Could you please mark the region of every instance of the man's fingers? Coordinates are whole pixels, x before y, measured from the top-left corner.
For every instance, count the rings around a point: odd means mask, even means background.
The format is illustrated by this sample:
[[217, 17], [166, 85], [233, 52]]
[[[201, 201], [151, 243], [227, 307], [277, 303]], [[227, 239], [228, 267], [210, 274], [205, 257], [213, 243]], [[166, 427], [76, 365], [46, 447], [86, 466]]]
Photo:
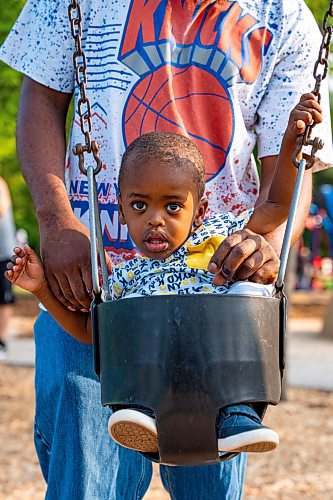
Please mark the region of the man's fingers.
[[261, 267], [254, 273], [252, 275], [249, 280], [256, 283], [270, 284], [274, 283], [277, 277], [279, 268], [279, 259], [270, 259]]
[[212, 281], [214, 285], [219, 286], [224, 285], [229, 279], [240, 280], [248, 280], [265, 284], [269, 284], [274, 282], [277, 276], [280, 260], [271, 245], [260, 235], [254, 233], [248, 229], [244, 229], [235, 233], [224, 240], [212, 258], [210, 264], [215, 264], [215, 275]]
[[82, 279], [84, 283], [86, 295], [88, 296], [89, 300], [89, 304], [90, 304], [92, 297], [92, 274], [90, 266], [89, 267], [85, 269], [81, 269], [81, 273]]
[[250, 278], [265, 262], [265, 256], [261, 250], [258, 250], [251, 254], [248, 258], [244, 260], [241, 266], [238, 270], [235, 275], [235, 279], [240, 280], [246, 280]]
[[[244, 262], [247, 262], [248, 257], [255, 253], [262, 245], [261, 237], [257, 235], [248, 233], [247, 238], [242, 240], [239, 244], [234, 245], [222, 263], [213, 280], [213, 284], [217, 285], [221, 285], [225, 283], [227, 279], [238, 277], [238, 271], [240, 268], [243, 269]], [[241, 236], [244, 238], [244, 235]]]
[[61, 276], [58, 280], [59, 285], [64, 299], [68, 302], [70, 306], [74, 306], [75, 308], [80, 310], [85, 309], [89, 306], [90, 302], [89, 298], [86, 299], [85, 293], [83, 290], [83, 286], [81, 277], [76, 271], [75, 274], [73, 272], [70, 277], [66, 276]]
[[[78, 304], [77, 308], [84, 312], [90, 311], [89, 310], [91, 300], [91, 298], [86, 289], [84, 282], [83, 283], [82, 278], [81, 275], [79, 281], [74, 281], [69, 278], [69, 284], [71, 288], [72, 295], [74, 299]], [[71, 302], [74, 306], [74, 300], [73, 302], [71, 298]]]
[[[211, 259], [208, 268], [209, 272], [215, 273], [221, 271], [222, 264], [234, 246], [239, 244], [249, 236], [245, 231], [240, 231], [231, 235], [224, 240], [219, 247]], [[228, 274], [228, 268], [224, 268], [225, 274]]]
[[57, 299], [60, 302], [66, 307], [68, 308], [72, 306], [71, 302], [64, 297], [62, 289], [55, 276], [51, 275], [52, 276], [48, 275], [47, 279], [49, 287], [52, 293]]
[[225, 274], [225, 270], [227, 270], [227, 275], [234, 276], [237, 272], [240, 266], [242, 266], [245, 260], [259, 248], [261, 244], [260, 236], [253, 236], [242, 241], [241, 243], [232, 248], [230, 252], [226, 258], [222, 266], [221, 270]]

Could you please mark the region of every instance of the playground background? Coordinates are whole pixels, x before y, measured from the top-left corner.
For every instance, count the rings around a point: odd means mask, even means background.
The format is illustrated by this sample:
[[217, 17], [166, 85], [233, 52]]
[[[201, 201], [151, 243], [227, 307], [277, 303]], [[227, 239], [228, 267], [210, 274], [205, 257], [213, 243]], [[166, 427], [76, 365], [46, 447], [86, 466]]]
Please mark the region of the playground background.
[[[244, 498], [249, 499], [262, 498], [266, 500], [303, 499], [333, 499], [333, 392], [296, 387], [289, 387], [287, 401], [268, 411], [266, 422], [279, 432], [282, 441], [278, 451], [268, 454], [250, 456]], [[34, 371], [32, 366], [17, 366], [0, 364], [0, 500], [43, 499], [45, 492], [45, 485], [40, 472], [33, 446], [32, 432], [34, 408], [33, 377]], [[316, 201], [309, 216], [304, 238], [299, 244], [297, 287], [301, 291], [294, 295], [294, 305], [290, 317], [304, 326], [304, 347], [309, 346], [307, 342], [310, 337], [320, 344], [318, 332], [311, 332], [308, 326], [322, 320], [333, 286], [332, 245], [330, 238], [331, 218], [320, 194], [322, 185], [332, 186], [332, 171], [315, 175]], [[1, 111], [0, 134], [0, 173], [8, 182], [12, 196], [17, 227], [25, 230], [33, 247], [38, 250], [38, 231], [30, 197], [20, 172], [15, 153], [15, 124], [21, 76], [0, 63], [0, 107]], [[10, 328], [11, 338], [18, 340], [24, 345], [32, 344], [32, 325], [37, 312], [37, 305], [31, 295], [18, 296]], [[0, 0], [0, 42], [1, 44], [25, 2], [24, 0]], [[320, 24], [329, 0], [306, 0]], [[156, 475], [147, 496], [147, 500], [163, 500], [166, 496]], [[333, 332], [330, 344], [333, 346]], [[303, 365], [301, 369], [306, 371], [307, 367]]]

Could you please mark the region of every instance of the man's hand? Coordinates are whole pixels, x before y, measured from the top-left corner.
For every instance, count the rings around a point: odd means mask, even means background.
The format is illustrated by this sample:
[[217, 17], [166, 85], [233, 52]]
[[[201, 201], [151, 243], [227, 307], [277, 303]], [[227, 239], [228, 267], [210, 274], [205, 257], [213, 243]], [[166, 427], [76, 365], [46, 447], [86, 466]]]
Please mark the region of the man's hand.
[[50, 288], [55, 297], [67, 307], [71, 309], [79, 309], [83, 312], [87, 312], [92, 298], [92, 286], [89, 231], [75, 217], [73, 213], [64, 220], [40, 224], [41, 242], [41, 251], [46, 278]]
[[280, 261], [272, 246], [266, 241], [264, 237], [254, 233], [248, 229], [244, 229], [231, 235], [222, 242], [209, 263], [208, 270], [215, 274], [213, 284], [219, 286], [224, 285], [229, 279], [236, 280], [244, 280], [248, 279], [253, 282], [265, 284], [273, 284], [277, 277]]

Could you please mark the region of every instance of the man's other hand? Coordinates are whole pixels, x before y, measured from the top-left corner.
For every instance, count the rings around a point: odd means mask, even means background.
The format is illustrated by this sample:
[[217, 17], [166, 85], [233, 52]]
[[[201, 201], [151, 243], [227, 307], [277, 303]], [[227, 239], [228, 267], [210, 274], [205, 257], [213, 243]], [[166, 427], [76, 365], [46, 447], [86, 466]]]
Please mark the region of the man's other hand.
[[44, 224], [40, 224], [41, 242], [41, 251], [45, 274], [50, 288], [55, 297], [67, 307], [72, 310], [78, 309], [84, 312], [88, 311], [92, 298], [92, 285], [89, 230], [77, 220], [73, 214], [65, 219], [49, 222]]
[[224, 285], [229, 279], [236, 280], [248, 280], [256, 283], [269, 284], [274, 283], [277, 277], [280, 261], [273, 247], [266, 241], [264, 237], [254, 233], [248, 229], [243, 229], [232, 234], [223, 241], [213, 256], [207, 269], [215, 275], [212, 281], [214, 285], [219, 286]]

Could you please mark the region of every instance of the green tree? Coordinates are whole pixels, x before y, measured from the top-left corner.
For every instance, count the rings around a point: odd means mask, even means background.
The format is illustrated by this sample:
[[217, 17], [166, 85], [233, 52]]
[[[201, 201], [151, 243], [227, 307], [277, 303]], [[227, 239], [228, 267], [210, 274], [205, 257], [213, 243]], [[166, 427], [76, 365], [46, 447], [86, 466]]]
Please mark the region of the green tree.
[[305, 0], [306, 4], [308, 5], [317, 21], [320, 26], [322, 23], [323, 17], [330, 4], [329, 0]]
[[[22, 177], [16, 156], [15, 139], [15, 133], [17, 109], [22, 76], [4, 64], [0, 62], [0, 107], [1, 111], [0, 132], [0, 174], [8, 183], [11, 193], [13, 201], [15, 222], [18, 227], [26, 229], [29, 236], [29, 240], [34, 247], [37, 248], [39, 239], [38, 234], [38, 229], [34, 213], [33, 205], [28, 190]], [[6, 36], [25, 3], [25, 0], [0, 0], [1, 23], [0, 28], [0, 44], [3, 42]]]

